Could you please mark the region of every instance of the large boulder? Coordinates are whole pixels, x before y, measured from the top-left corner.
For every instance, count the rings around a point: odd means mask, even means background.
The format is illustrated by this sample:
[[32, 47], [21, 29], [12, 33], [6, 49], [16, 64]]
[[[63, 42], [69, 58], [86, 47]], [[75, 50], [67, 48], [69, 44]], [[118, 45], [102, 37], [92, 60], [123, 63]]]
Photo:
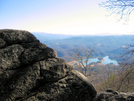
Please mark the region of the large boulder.
[[93, 101], [96, 96], [96, 91], [93, 86], [85, 76], [79, 72], [74, 70], [73, 66], [69, 65], [66, 61], [62, 59], [57, 57], [57, 54], [55, 50], [46, 46], [46, 45], [42, 43], [33, 35], [29, 32], [20, 30], [2, 29], [4, 30], [0, 30], [0, 101]]

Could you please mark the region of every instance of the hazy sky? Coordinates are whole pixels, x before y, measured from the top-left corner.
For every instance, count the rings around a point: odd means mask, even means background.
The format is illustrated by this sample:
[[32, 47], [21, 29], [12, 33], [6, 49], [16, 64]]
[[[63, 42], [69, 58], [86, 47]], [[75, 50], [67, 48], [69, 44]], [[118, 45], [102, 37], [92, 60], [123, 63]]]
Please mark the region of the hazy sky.
[[98, 34], [132, 34], [134, 31], [134, 14], [131, 14], [130, 21], [129, 19], [129, 24], [123, 26], [123, 22], [117, 22], [117, 18], [113, 15], [113, 16], [106, 17], [109, 13], [104, 8], [100, 8], [98, 4], [99, 3], [105, 0], [0, 0], [0, 29], [6, 29], [4, 28], [26, 30], [32, 32], [41, 32], [57, 34], [87, 34], [91, 35]]

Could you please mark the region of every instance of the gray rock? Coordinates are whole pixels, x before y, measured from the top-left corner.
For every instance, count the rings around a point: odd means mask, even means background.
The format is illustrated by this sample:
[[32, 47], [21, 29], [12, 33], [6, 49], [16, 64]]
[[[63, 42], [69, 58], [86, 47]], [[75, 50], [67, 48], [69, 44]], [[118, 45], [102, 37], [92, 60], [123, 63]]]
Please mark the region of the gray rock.
[[[22, 63], [27, 64], [33, 63], [38, 61], [41, 60], [49, 58], [53, 58], [57, 57], [57, 55], [56, 51], [48, 47], [44, 44], [42, 44], [38, 42], [34, 43], [31, 44], [30, 42], [31, 46], [30, 44], [29, 47], [26, 49], [25, 50], [21, 55], [21, 58], [20, 58], [22, 62]], [[25, 48], [27, 47], [26, 45]], [[24, 47], [24, 44], [23, 45]]]
[[20, 54], [24, 51], [24, 50], [22, 46], [18, 44], [13, 44], [15, 45], [12, 45], [2, 49], [0, 49], [0, 70], [11, 69], [11, 68], [15, 68], [21, 65], [21, 63], [19, 59]]
[[17, 44], [22, 43], [27, 43], [34, 42], [38, 42], [38, 41], [34, 35], [27, 31], [14, 30], [10, 29], [2, 29], [4, 30], [0, 30], [0, 38], [2, 39], [7, 43], [11, 45], [12, 44], [16, 44], [19, 43]]
[[48, 60], [40, 61], [41, 71], [41, 76], [43, 76], [45, 80], [46, 81], [51, 82], [56, 81], [68, 75], [69, 72], [72, 71], [73, 67], [68, 64], [67, 62], [62, 59], [58, 58], [48, 58]]
[[6, 42], [2, 39], [0, 37], [0, 49], [4, 47], [6, 44]]
[[124, 93], [120, 92], [119, 94], [119, 92], [108, 89], [108, 90], [105, 91], [97, 95], [99, 96], [96, 97], [96, 101], [134, 101], [134, 95], [130, 93]]
[[20, 69], [16, 70], [12, 70], [4, 71], [0, 76], [1, 85], [3, 85], [0, 89], [1, 89], [0, 92], [1, 90], [0, 97], [0, 101], [16, 101], [14, 100], [19, 99], [25, 96], [26, 96], [27, 93], [30, 93], [30, 89], [31, 91], [35, 86], [36, 88], [36, 82], [40, 75], [40, 69], [39, 64], [38, 62], [30, 66], [26, 67], [21, 67]]
[[89, 83], [88, 82], [89, 80], [88, 79], [84, 77], [84, 75], [79, 73], [79, 72], [73, 70], [73, 71], [68, 74], [69, 75], [61, 79], [56, 82], [50, 83], [52, 82], [45, 84], [47, 85], [41, 85], [39, 89], [38, 88], [38, 92], [36, 91], [32, 93], [31, 94], [30, 96], [25, 99], [25, 101], [31, 101], [29, 100], [34, 99], [36, 101], [44, 100], [45, 101], [93, 101], [96, 95], [96, 92], [93, 86]]
[[0, 101], [93, 101], [95, 97], [97, 92], [93, 86], [85, 76], [79, 72], [73, 70], [73, 66], [69, 65], [66, 61], [57, 57], [57, 54], [55, 50], [46, 46], [46, 45], [39, 42], [30, 32], [17, 30], [13, 30], [3, 29], [5, 30], [0, 30], [0, 42], [2, 42], [0, 45], [0, 97]]

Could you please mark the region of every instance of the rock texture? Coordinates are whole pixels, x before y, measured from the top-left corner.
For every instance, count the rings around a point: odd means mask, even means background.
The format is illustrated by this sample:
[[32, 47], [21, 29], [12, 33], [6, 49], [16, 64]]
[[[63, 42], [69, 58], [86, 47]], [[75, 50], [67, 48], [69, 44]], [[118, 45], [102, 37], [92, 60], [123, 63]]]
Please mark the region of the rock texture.
[[73, 67], [67, 63], [67, 62], [62, 59], [58, 58], [57, 55], [56, 51], [51, 48], [48, 47], [44, 44], [40, 43], [40, 41], [33, 35], [30, 32], [18, 30], [4, 29], [0, 31], [0, 101], [93, 101], [95, 97], [97, 92], [89, 81], [84, 75], [77, 71], [73, 70]]
[[105, 91], [99, 94], [98, 95], [96, 99], [96, 101], [134, 101], [134, 93], [124, 93], [120, 92], [119, 94], [119, 92], [108, 89], [108, 90]]

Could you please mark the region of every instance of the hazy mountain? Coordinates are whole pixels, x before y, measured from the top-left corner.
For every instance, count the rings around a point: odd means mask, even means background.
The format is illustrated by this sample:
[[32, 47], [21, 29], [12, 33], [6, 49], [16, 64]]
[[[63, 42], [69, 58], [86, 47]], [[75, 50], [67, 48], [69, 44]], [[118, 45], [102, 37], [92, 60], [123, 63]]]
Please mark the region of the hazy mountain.
[[127, 45], [132, 44], [133, 44], [133, 41], [132, 41], [134, 37], [131, 35], [118, 35], [102, 36], [95, 36], [85, 35], [77, 36], [69, 35], [53, 34], [37, 33], [32, 33], [43, 43], [44, 43], [48, 46], [54, 48], [57, 52], [58, 56], [62, 58], [69, 56], [70, 56], [69, 51], [70, 53], [70, 49], [77, 48], [84, 48], [86, 47], [91, 48], [95, 47], [96, 52], [93, 55], [97, 57], [101, 56], [105, 56], [107, 55], [113, 58], [117, 55], [119, 55], [121, 54], [123, 49], [121, 49]]
[[75, 37], [73, 35], [69, 35], [59, 34], [53, 34], [40, 32], [32, 32], [32, 34], [33, 34], [39, 39], [41, 40], [39, 41], [47, 41], [51, 40], [64, 39], [72, 37]]

